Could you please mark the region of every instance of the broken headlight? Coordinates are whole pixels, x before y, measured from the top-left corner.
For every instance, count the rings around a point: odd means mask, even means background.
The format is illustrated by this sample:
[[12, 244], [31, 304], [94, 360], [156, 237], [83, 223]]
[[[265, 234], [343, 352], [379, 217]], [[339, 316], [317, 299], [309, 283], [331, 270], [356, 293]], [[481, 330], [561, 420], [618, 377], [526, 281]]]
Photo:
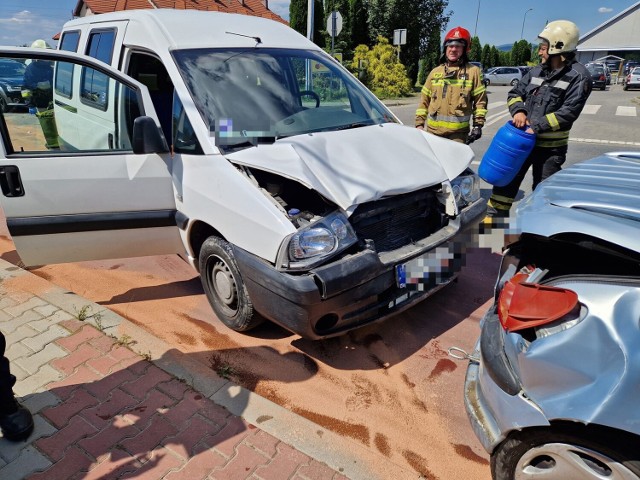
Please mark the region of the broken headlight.
[[479, 199], [480, 195], [479, 177], [470, 169], [466, 169], [463, 173], [451, 181], [454, 197], [459, 208], [463, 208]]
[[285, 239], [278, 255], [278, 266], [285, 269], [298, 270], [312, 267], [320, 263], [357, 242], [357, 236], [345, 215], [340, 212], [335, 212], [298, 230]]

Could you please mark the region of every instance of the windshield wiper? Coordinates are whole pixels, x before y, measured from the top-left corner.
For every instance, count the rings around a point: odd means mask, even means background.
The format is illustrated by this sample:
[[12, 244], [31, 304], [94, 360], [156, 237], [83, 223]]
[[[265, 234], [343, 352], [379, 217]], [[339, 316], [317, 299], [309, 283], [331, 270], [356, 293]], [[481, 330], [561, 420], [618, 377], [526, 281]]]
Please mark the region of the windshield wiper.
[[373, 123], [371, 122], [356, 122], [352, 123], [340, 126], [334, 128], [334, 130], [344, 130], [356, 128], [373, 125]]
[[259, 145], [270, 145], [276, 142], [276, 136], [263, 136], [261, 137], [248, 137], [247, 140], [235, 143], [230, 143], [218, 144], [219, 147], [225, 151], [247, 148], [251, 147], [255, 147]]

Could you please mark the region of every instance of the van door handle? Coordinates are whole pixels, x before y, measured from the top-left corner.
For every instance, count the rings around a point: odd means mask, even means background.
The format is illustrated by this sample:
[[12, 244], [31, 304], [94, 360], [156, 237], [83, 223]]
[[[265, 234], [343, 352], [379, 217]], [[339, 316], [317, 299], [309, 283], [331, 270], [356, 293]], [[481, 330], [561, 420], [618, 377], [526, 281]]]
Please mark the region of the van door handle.
[[0, 166], [0, 187], [5, 197], [18, 197], [25, 195], [18, 167], [13, 165]]

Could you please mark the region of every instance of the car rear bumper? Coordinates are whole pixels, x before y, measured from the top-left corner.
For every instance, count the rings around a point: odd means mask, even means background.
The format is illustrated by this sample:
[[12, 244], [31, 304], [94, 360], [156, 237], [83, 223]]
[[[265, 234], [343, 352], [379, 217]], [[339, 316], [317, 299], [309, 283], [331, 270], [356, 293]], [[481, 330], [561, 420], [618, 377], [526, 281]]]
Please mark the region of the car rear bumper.
[[297, 275], [276, 270], [272, 265], [239, 248], [234, 249], [239, 268], [255, 309], [268, 319], [306, 338], [319, 339], [338, 335], [367, 324], [381, 321], [410, 307], [454, 280], [463, 265], [465, 248], [473, 245], [473, 236], [486, 212], [485, 200], [481, 200], [464, 210], [455, 221], [456, 226], [446, 226], [440, 234], [439, 240], [423, 249], [413, 252], [411, 259], [434, 252], [437, 247], [455, 253], [455, 258], [439, 273], [438, 278], [429, 279], [423, 290], [413, 291], [396, 286], [396, 265], [406, 262], [408, 258], [397, 261], [383, 262], [375, 251], [365, 250], [345, 257], [306, 273]]

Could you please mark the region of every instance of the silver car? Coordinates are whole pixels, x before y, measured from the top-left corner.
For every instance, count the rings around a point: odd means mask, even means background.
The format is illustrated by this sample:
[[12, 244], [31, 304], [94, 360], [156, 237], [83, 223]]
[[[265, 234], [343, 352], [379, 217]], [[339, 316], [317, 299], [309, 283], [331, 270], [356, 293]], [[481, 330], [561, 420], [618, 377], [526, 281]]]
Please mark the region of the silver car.
[[516, 86], [523, 76], [522, 70], [517, 67], [495, 67], [488, 70], [484, 75], [484, 80], [485, 86], [490, 85], [509, 85]]
[[468, 365], [465, 384], [465, 406], [475, 433], [491, 457], [491, 469], [494, 480], [531, 479], [640, 479], [640, 194], [640, 152], [607, 154], [566, 168], [541, 183], [533, 193], [522, 201], [516, 213], [517, 240], [504, 251], [495, 291], [495, 300], [482, 320], [480, 337]]

